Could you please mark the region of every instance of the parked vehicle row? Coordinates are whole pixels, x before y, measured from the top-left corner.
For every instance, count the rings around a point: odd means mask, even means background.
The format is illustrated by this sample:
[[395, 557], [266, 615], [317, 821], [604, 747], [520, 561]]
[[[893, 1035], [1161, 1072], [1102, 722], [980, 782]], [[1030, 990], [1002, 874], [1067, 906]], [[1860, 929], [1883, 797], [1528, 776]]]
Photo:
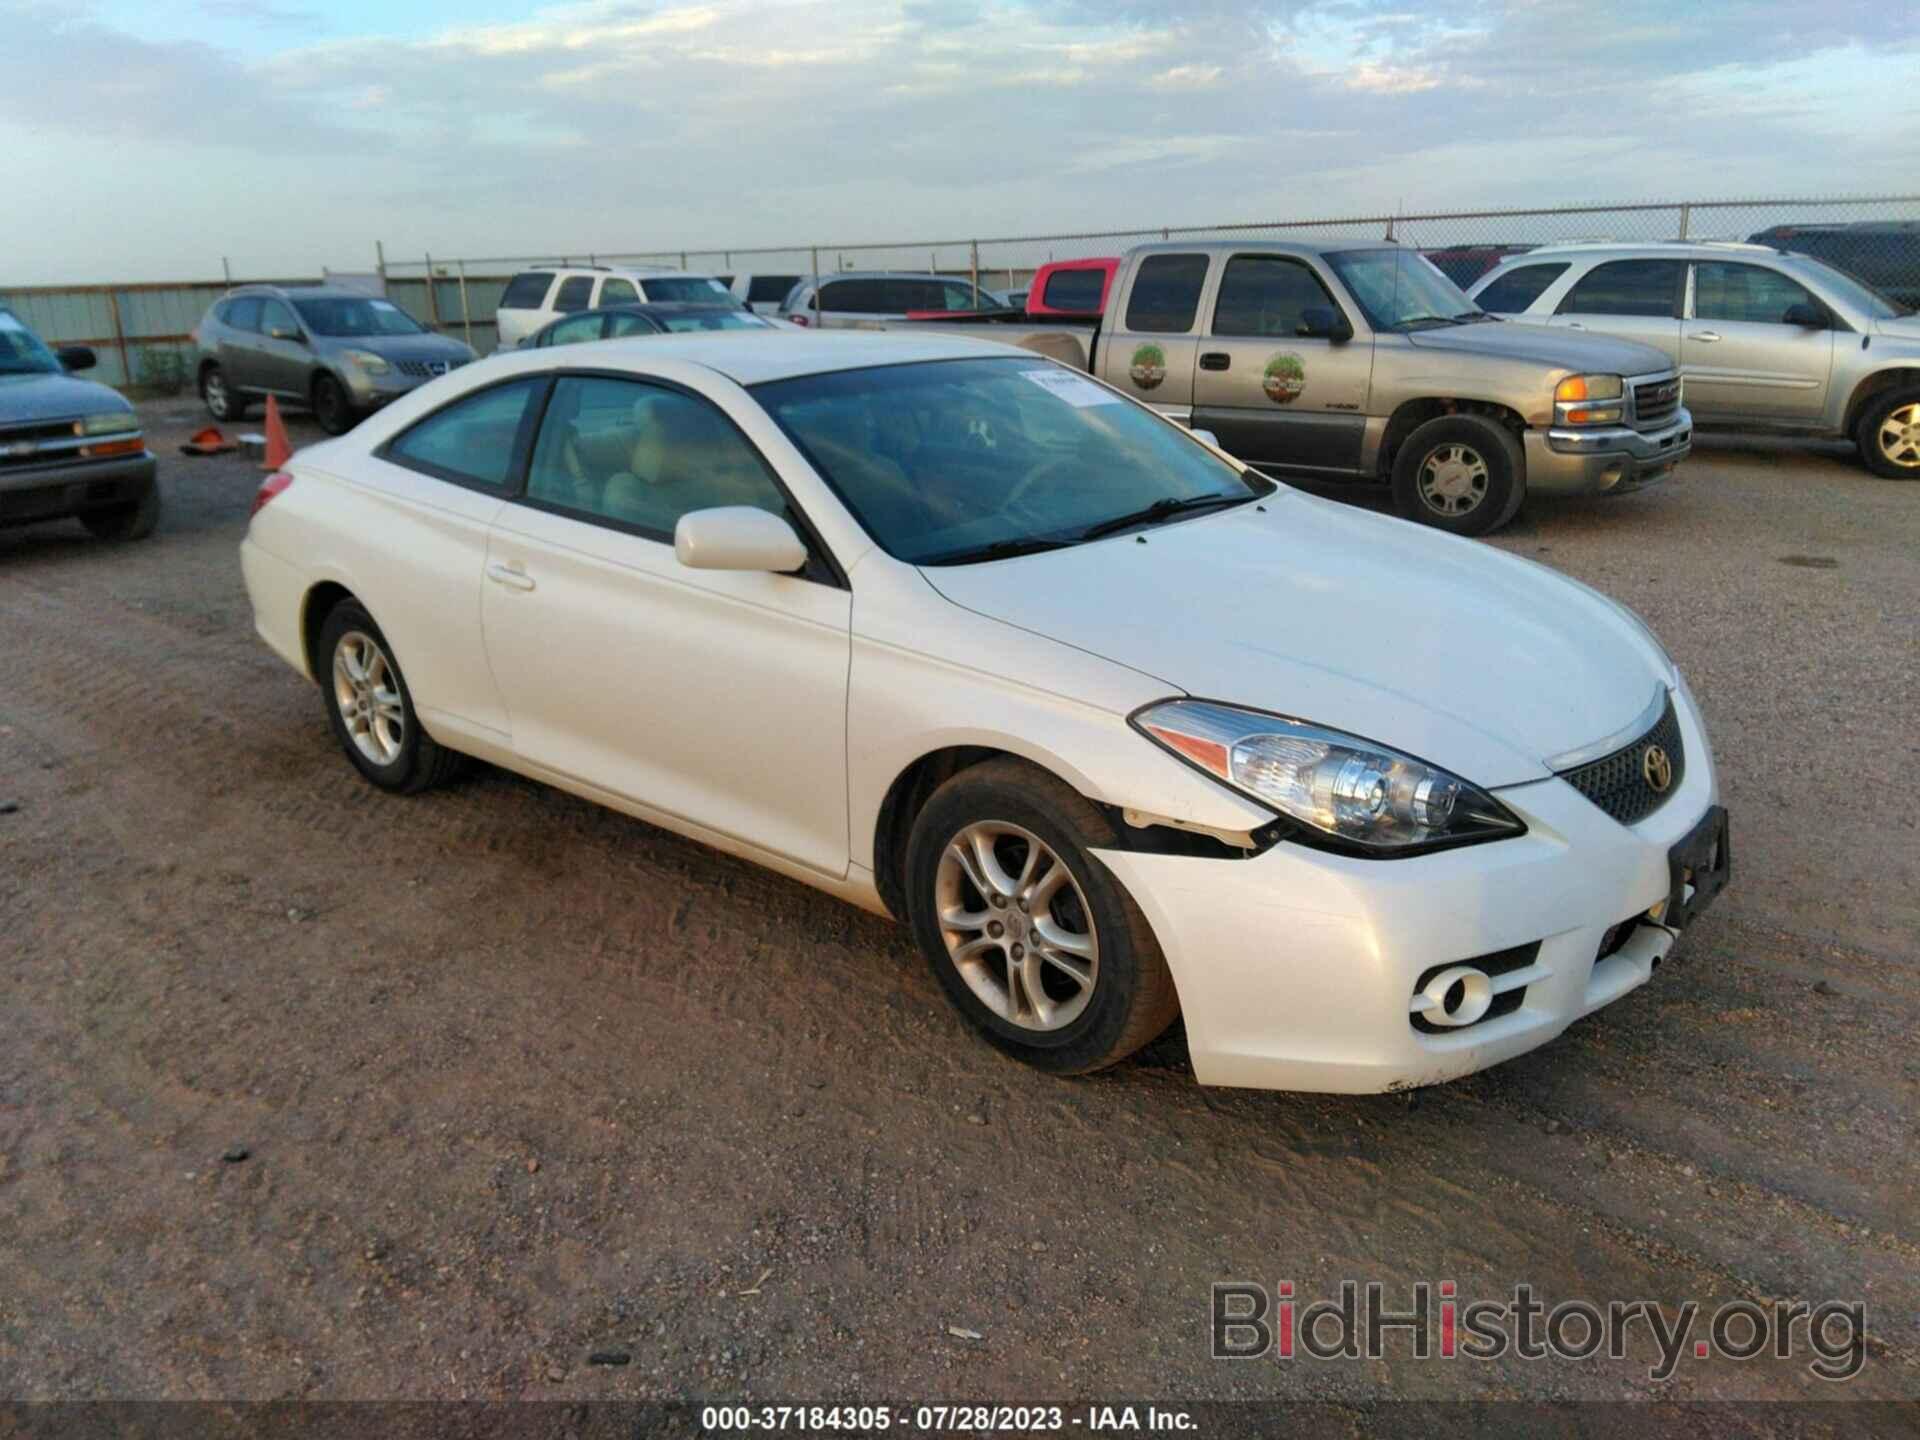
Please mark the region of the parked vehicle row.
[[557, 317], [584, 311], [640, 303], [713, 303], [730, 300], [731, 290], [717, 278], [659, 267], [541, 266], [519, 272], [510, 279], [496, 308], [496, 328], [500, 350], [510, 350]]
[[[1364, 1093], [1434, 1083], [1522, 1054], [1645, 982], [1728, 875], [1727, 823], [1699, 710], [1662, 646], [1626, 608], [1526, 560], [1282, 487], [1120, 388], [1028, 351], [927, 326], [907, 334], [677, 334], [525, 348], [463, 369], [395, 402], [345, 437], [303, 449], [262, 487], [240, 556], [259, 636], [317, 688], [348, 761], [379, 788], [418, 792], [476, 756], [738, 854], [906, 924], [951, 1002], [990, 1042], [1045, 1071], [1076, 1074], [1116, 1062], [1183, 1015], [1196, 1076], [1205, 1083]], [[1282, 298], [1288, 345], [1317, 256], [1261, 254], [1260, 264], [1298, 266], [1283, 290], [1222, 275], [1234, 254], [1155, 247], [1129, 258], [1116, 306], [1166, 351], [1132, 393], [1176, 382], [1173, 336], [1200, 311], [1263, 327]], [[1388, 366], [1399, 351], [1443, 372], [1457, 352], [1378, 325], [1400, 257], [1371, 249], [1323, 261]], [[1495, 333], [1540, 348], [1547, 333], [1472, 321], [1435, 333]], [[1583, 354], [1634, 352], [1627, 344], [1560, 336]], [[1233, 358], [1283, 391], [1300, 376]], [[1212, 342], [1189, 332], [1181, 352], [1194, 370]]]
[[641, 335], [726, 330], [766, 331], [780, 328], [776, 322], [733, 304], [663, 303], [624, 305], [582, 312], [555, 320], [521, 342], [520, 348], [538, 348]]
[[1892, 479], [1920, 476], [1920, 319], [1850, 276], [1817, 259], [1756, 244], [1547, 246], [1507, 260], [1476, 284], [1471, 295], [1484, 308], [1514, 321], [1629, 340], [1659, 351], [1682, 377], [1687, 404], [1699, 422], [1749, 431], [1853, 439], [1868, 467]]

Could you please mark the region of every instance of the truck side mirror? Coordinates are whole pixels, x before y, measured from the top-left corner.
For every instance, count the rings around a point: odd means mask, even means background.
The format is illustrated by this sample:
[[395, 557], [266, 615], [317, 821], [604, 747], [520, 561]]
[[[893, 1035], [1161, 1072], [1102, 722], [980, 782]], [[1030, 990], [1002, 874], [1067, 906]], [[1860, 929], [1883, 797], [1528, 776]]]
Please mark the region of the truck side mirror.
[[1352, 338], [1353, 330], [1342, 314], [1332, 308], [1323, 306], [1314, 306], [1303, 309], [1295, 334], [1305, 338], [1324, 338], [1333, 343], [1342, 343]]
[[97, 363], [97, 356], [92, 348], [84, 345], [61, 346], [56, 353], [56, 357], [64, 370], [72, 372], [93, 368]]
[[1830, 325], [1829, 318], [1820, 307], [1804, 302], [1799, 302], [1788, 306], [1783, 315], [1783, 323], [1810, 329], [1828, 329]]

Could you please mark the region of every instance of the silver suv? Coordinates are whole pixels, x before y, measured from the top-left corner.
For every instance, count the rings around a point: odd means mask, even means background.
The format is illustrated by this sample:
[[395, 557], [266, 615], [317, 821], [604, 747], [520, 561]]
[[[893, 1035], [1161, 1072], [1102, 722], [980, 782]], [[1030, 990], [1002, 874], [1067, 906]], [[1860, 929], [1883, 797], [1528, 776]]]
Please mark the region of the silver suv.
[[1514, 320], [1634, 340], [1663, 350], [1680, 367], [1686, 404], [1700, 426], [1854, 439], [1868, 468], [1890, 478], [1920, 479], [1920, 318], [1840, 270], [1802, 254], [1750, 243], [1555, 245], [1508, 258], [1469, 291], [1482, 308]]
[[798, 325], [825, 328], [853, 328], [867, 322], [904, 320], [910, 312], [938, 311], [955, 312], [996, 311], [1008, 308], [983, 287], [977, 290], [970, 280], [930, 273], [867, 271], [804, 278], [792, 288], [779, 310], [780, 317]]
[[346, 288], [249, 285], [230, 292], [210, 308], [195, 330], [197, 387], [210, 414], [220, 422], [240, 422], [255, 401], [270, 396], [309, 407], [328, 434], [343, 434], [363, 415], [476, 358], [469, 345], [426, 329], [390, 300]]

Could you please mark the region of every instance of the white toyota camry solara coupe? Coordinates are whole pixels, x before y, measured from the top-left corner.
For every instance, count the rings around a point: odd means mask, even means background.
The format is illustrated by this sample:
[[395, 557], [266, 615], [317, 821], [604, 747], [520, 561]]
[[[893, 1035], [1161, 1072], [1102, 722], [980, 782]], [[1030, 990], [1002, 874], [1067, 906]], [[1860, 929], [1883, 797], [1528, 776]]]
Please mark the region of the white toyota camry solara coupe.
[[416, 793], [475, 756], [625, 811], [906, 922], [953, 1004], [996, 1046], [1049, 1072], [1086, 1072], [1128, 1055], [1182, 1014], [1198, 1079], [1218, 1084], [1361, 1093], [1444, 1081], [1527, 1051], [1645, 981], [1728, 875], [1726, 824], [1699, 710], [1664, 648], [1630, 611], [1590, 589], [1499, 550], [1298, 493], [1244, 468], [1199, 437], [1087, 377], [1024, 351], [979, 340], [853, 334], [728, 334], [619, 340], [496, 357], [424, 386], [341, 438], [305, 449], [261, 487], [241, 556], [259, 635], [318, 688], [344, 754], [374, 786]]

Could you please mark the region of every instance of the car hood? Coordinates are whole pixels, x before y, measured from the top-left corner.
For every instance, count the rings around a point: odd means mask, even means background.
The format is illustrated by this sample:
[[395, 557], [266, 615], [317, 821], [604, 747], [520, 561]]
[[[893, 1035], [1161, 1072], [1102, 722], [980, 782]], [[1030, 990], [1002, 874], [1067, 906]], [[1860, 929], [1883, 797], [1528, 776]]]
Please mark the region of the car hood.
[[1457, 325], [1411, 332], [1406, 338], [1415, 349], [1484, 354], [1581, 372], [1632, 375], [1673, 369], [1673, 361], [1662, 351], [1636, 342], [1542, 325], [1495, 321]]
[[1131, 667], [1190, 695], [1270, 711], [1363, 736], [1440, 765], [1485, 788], [1527, 783], [1552, 773], [1545, 762], [1629, 727], [1673, 673], [1656, 643], [1624, 607], [1554, 572], [1480, 543], [1282, 489], [1263, 504], [1052, 552], [991, 563], [922, 570], [937, 591], [957, 605]]
[[102, 384], [61, 373], [43, 373], [27, 375], [0, 375], [0, 424], [14, 424], [59, 419], [89, 414], [132, 410], [130, 403], [117, 392]]
[[1910, 344], [1920, 344], [1920, 316], [1911, 314], [1873, 322], [1876, 333]]
[[326, 337], [329, 346], [336, 349], [352, 348], [368, 350], [388, 360], [461, 361], [473, 358], [474, 352], [465, 344], [448, 336], [432, 334], [368, 337]]

